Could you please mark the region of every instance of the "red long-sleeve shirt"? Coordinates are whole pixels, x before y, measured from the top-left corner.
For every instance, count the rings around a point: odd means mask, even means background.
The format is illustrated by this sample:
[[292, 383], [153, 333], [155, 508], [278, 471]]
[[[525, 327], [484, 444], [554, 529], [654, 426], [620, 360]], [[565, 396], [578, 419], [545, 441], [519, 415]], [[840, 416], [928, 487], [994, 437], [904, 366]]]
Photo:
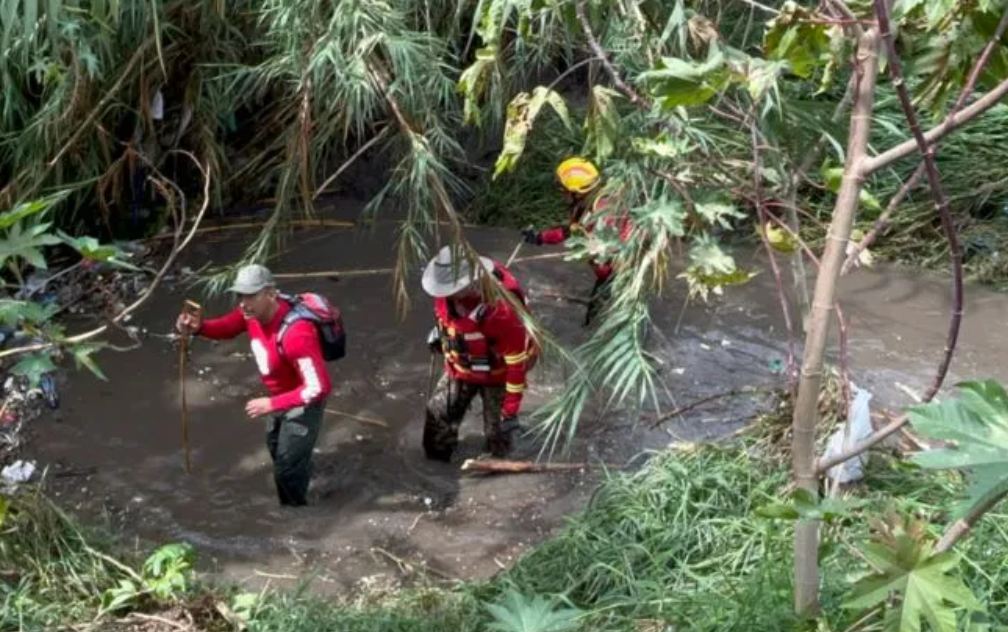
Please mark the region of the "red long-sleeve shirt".
[[198, 334], [209, 339], [233, 339], [245, 331], [249, 335], [251, 349], [263, 383], [270, 394], [271, 412], [278, 412], [324, 400], [331, 392], [331, 384], [322, 355], [320, 343], [313, 323], [303, 320], [296, 321], [288, 327], [284, 334], [282, 355], [277, 344], [277, 337], [283, 318], [292, 309], [286, 301], [280, 301], [278, 310], [269, 324], [262, 326], [257, 319], [246, 319], [239, 308], [219, 318], [204, 321]]
[[[596, 200], [591, 209], [582, 216], [580, 223], [572, 219], [569, 224], [545, 229], [539, 233], [539, 238], [542, 243], [551, 245], [563, 243], [574, 232], [580, 230], [589, 236], [593, 231], [597, 222], [589, 217], [594, 213], [598, 213], [605, 209], [610, 203], [609, 197], [603, 196]], [[621, 242], [627, 242], [632, 229], [632, 224], [627, 216], [610, 216], [603, 219], [603, 224], [608, 227], [616, 227], [619, 232], [619, 238]], [[601, 260], [593, 256], [588, 260], [598, 280], [604, 281], [612, 275], [614, 269], [610, 260]]]
[[[528, 357], [528, 336], [520, 317], [505, 300], [501, 299], [492, 304], [480, 304], [478, 300], [462, 302], [465, 316], [450, 310], [446, 299], [439, 298], [434, 300], [435, 314], [443, 334], [451, 339], [461, 337], [470, 351], [478, 350], [480, 343], [478, 335], [485, 341], [489, 370], [474, 370], [471, 353], [460, 353], [449, 345], [445, 346], [445, 369], [453, 379], [487, 385], [505, 385], [505, 395], [502, 405], [502, 415], [507, 418], [518, 414], [526, 385], [526, 376]], [[476, 319], [472, 317], [472, 310], [482, 310]]]

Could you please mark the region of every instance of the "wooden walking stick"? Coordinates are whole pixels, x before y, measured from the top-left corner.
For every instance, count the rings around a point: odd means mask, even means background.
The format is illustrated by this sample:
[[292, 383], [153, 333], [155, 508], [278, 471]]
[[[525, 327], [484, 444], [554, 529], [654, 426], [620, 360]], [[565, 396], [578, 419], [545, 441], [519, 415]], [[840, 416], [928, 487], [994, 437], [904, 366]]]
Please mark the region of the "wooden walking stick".
[[[179, 367], [181, 398], [181, 422], [182, 440], [185, 458], [185, 470], [188, 475], [192, 474], [191, 459], [188, 441], [188, 416], [186, 390], [186, 368], [188, 345], [190, 334], [183, 330], [180, 334], [180, 354]], [[183, 313], [195, 316], [199, 322], [202, 311], [201, 306], [197, 303], [187, 300], [183, 306]]]
[[520, 251], [524, 243], [524, 239], [521, 239], [515, 247], [505, 265], [505, 267], [510, 267], [513, 262]]

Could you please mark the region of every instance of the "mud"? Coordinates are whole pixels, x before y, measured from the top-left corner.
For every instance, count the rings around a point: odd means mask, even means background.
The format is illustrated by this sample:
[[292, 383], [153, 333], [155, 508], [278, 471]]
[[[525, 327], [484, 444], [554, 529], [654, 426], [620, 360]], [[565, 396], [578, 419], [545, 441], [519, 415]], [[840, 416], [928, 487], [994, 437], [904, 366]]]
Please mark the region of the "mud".
[[[79, 373], [64, 385], [61, 411], [34, 424], [33, 456], [49, 467], [50, 481], [66, 505], [92, 523], [109, 526], [142, 549], [163, 541], [188, 540], [198, 547], [201, 567], [250, 587], [293, 584], [297, 575], [313, 574], [313, 589], [323, 592], [407, 580], [424, 567], [440, 578], [489, 577], [562, 525], [566, 516], [583, 508], [599, 474], [593, 471], [546, 475], [464, 476], [458, 469], [463, 459], [479, 455], [481, 425], [472, 414], [463, 428], [463, 442], [453, 464], [426, 462], [420, 446], [423, 404], [430, 362], [423, 339], [431, 323], [428, 301], [418, 293], [407, 319], [398, 322], [387, 275], [284, 282], [284, 291], [320, 290], [342, 308], [349, 337], [348, 358], [329, 366], [335, 386], [329, 409], [386, 422], [388, 429], [329, 413], [317, 447], [311, 507], [290, 510], [277, 507], [261, 424], [243, 417], [244, 402], [262, 391], [245, 341], [195, 343], [188, 385], [193, 475], [184, 473], [181, 445], [177, 351], [158, 337], [129, 353], [104, 353], [98, 358], [109, 382]], [[767, 272], [709, 305], [684, 305], [682, 285], [654, 304], [653, 347], [661, 363], [662, 405], [665, 410], [735, 387], [780, 385], [773, 364], [786, 358], [786, 338], [771, 275]], [[851, 322], [850, 366], [854, 381], [877, 394], [876, 403], [909, 404], [907, 388], [924, 392], [939, 358], [950, 311], [948, 281], [892, 268], [855, 272], [843, 282], [844, 308]], [[766, 401], [739, 398], [700, 408], [658, 430], [649, 430], [622, 411], [589, 411], [568, 460], [621, 462], [674, 441], [710, 439], [735, 430]], [[580, 324], [585, 308], [544, 294], [588, 295], [592, 278], [585, 265], [554, 260], [517, 264], [514, 271], [529, 290], [532, 309], [558, 338], [572, 347], [587, 338]], [[276, 272], [389, 267], [395, 238], [391, 228], [372, 231], [299, 231], [304, 244], [272, 266]], [[948, 384], [965, 377], [1008, 377], [999, 353], [1005, 348], [1008, 298], [970, 287], [962, 338]], [[183, 300], [195, 291], [165, 288], [133, 322], [166, 334]], [[532, 376], [523, 410], [532, 411], [564, 388], [561, 367], [540, 364]], [[186, 265], [229, 263], [242, 251], [242, 240], [194, 243]], [[517, 242], [514, 232], [474, 229], [469, 236], [484, 253], [505, 261]], [[534, 458], [539, 447], [525, 439], [516, 458]], [[337, 214], [353, 218], [359, 207], [346, 201]], [[211, 314], [229, 307], [222, 301], [205, 306]], [[521, 255], [550, 251], [525, 247]], [[748, 265], [762, 264], [743, 252]]]

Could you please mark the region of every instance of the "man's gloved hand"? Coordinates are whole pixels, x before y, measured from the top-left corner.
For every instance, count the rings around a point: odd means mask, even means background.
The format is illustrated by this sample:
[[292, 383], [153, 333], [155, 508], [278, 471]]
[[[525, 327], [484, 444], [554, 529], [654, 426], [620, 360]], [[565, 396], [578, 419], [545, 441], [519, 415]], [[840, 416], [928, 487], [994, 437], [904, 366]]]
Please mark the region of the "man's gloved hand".
[[442, 342], [439, 329], [436, 325], [430, 331], [427, 337], [427, 345], [432, 353], [442, 354], [443, 352]]
[[541, 245], [541, 239], [538, 232], [534, 228], [532, 225], [528, 225], [521, 229], [521, 235], [526, 244]]

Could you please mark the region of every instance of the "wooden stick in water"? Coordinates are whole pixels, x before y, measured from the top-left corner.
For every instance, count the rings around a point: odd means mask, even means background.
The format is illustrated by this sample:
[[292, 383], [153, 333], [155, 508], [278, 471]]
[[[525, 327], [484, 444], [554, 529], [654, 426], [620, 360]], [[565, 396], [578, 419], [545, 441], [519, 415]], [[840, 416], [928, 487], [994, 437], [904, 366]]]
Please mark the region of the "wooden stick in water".
[[572, 471], [600, 467], [619, 468], [619, 465], [601, 463], [597, 464], [585, 463], [554, 463], [548, 462], [540, 463], [529, 461], [518, 461], [498, 459], [467, 459], [461, 466], [461, 471], [492, 473], [542, 473]]

